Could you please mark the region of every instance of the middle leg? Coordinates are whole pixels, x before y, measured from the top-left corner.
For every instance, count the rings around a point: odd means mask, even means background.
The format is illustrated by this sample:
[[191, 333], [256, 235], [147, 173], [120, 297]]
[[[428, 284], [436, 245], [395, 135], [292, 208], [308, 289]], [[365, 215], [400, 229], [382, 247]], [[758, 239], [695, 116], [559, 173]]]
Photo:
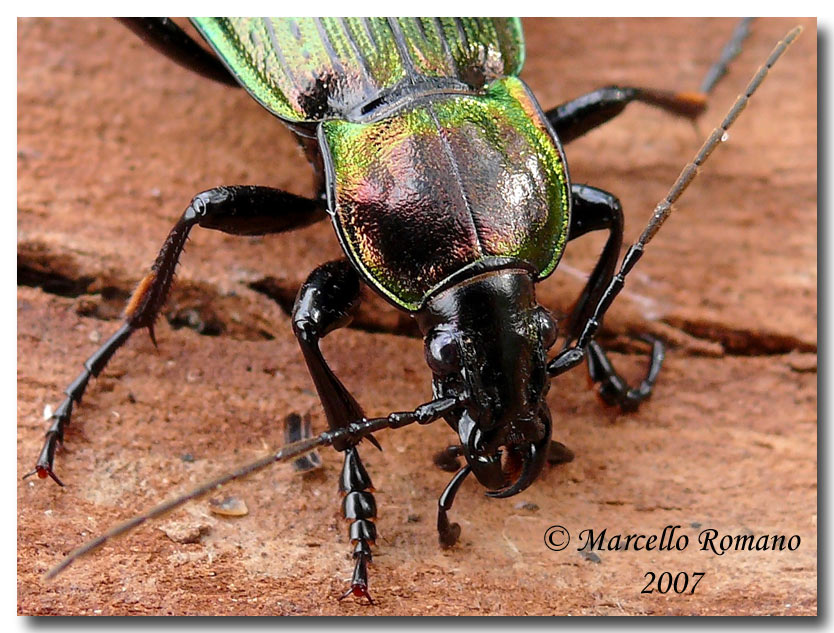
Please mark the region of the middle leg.
[[[572, 189], [573, 201], [573, 210], [568, 240], [572, 240], [591, 231], [608, 230], [609, 236], [601, 255], [587, 283], [568, 320], [566, 348], [581, 336], [583, 327], [592, 314], [614, 275], [623, 239], [623, 216], [621, 204], [615, 196], [599, 189], [585, 185], [574, 185]], [[652, 346], [651, 359], [646, 375], [638, 387], [632, 388], [616, 370], [600, 344], [592, 339], [587, 346], [588, 369], [591, 380], [599, 385], [599, 395], [607, 405], [618, 406], [624, 411], [633, 411], [650, 396], [664, 358], [662, 342], [654, 339], [648, 339]]]
[[689, 93], [677, 93], [633, 87], [608, 86], [596, 90], [560, 105], [545, 113], [561, 142], [567, 144], [619, 115], [629, 103], [636, 101], [659, 108], [673, 114], [694, 120], [706, 109], [707, 98], [705, 94], [697, 92]]
[[[359, 303], [360, 282], [358, 274], [345, 259], [322, 264], [309, 277], [299, 291], [293, 311], [293, 328], [300, 345], [331, 430], [340, 429], [365, 418], [360, 406], [327, 364], [319, 348], [320, 340], [335, 329], [348, 325]], [[335, 449], [344, 453], [344, 464], [338, 488], [343, 495], [342, 508], [343, 517], [350, 522], [349, 533], [354, 550], [353, 555], [355, 566], [350, 586], [340, 599], [352, 594], [357, 597], [364, 597], [373, 604], [368, 588], [368, 566], [372, 561], [371, 547], [375, 542], [377, 535], [375, 523], [376, 505], [372, 492], [373, 484], [362, 462], [356, 445], [344, 440], [333, 445]], [[371, 435], [368, 440], [378, 446]]]
[[706, 110], [707, 98], [718, 82], [727, 72], [729, 64], [740, 52], [742, 43], [749, 33], [751, 18], [745, 18], [738, 25], [723, 49], [719, 58], [708, 71], [697, 92], [676, 92], [636, 87], [610, 86], [598, 89], [562, 104], [546, 112], [546, 116], [562, 142], [566, 144], [619, 115], [629, 103], [637, 101], [673, 114], [694, 120]]

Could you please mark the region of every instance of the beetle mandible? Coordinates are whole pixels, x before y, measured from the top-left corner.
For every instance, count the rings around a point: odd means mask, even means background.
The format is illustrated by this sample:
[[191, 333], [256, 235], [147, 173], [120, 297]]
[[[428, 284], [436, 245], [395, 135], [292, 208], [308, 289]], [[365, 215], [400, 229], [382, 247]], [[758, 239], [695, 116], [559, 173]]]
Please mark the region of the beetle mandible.
[[[594, 335], [623, 281], [613, 282], [622, 243], [622, 210], [614, 195], [583, 185], [571, 184], [561, 145], [615, 116], [634, 100], [694, 119], [705, 107], [704, 95], [624, 87], [601, 89], [545, 112], [517, 76], [523, 60], [523, 38], [515, 20], [194, 20], [227, 66], [221, 65], [168, 22], [132, 22], [171, 56], [227, 84], [231, 73], [264, 105], [296, 133], [319, 177], [318, 195], [310, 200], [265, 187], [221, 187], [197, 195], [171, 232], [156, 262], [128, 304], [126, 323], [90, 360], [56, 412], [34, 472], [58, 480], [53, 468], [54, 452], [89, 381], [136, 329], [150, 329], [171, 285], [173, 272], [191, 227], [197, 226], [246, 235], [285, 231], [330, 216], [348, 258], [318, 267], [298, 293], [292, 322], [333, 434], [326, 440], [346, 455], [341, 483], [356, 563], [349, 593], [369, 598], [367, 569], [375, 536], [375, 500], [355, 444], [372, 428], [351, 426], [365, 419], [362, 409], [328, 367], [318, 348], [320, 339], [348, 321], [357, 304], [360, 279], [416, 319], [425, 338], [426, 359], [433, 374], [434, 400], [410, 412], [388, 416], [373, 429], [445, 418], [460, 440], [449, 452], [467, 460], [441, 496], [437, 527], [442, 545], [453, 545], [460, 529], [446, 517], [462, 480], [471, 473], [496, 497], [509, 497], [527, 488], [541, 472], [551, 445], [551, 419], [545, 399], [550, 379], [587, 360], [591, 377], [608, 403], [629, 410], [649, 396], [662, 362], [662, 345], [655, 340], [646, 379], [632, 389], [617, 375]], [[564, 329], [565, 344], [550, 361], [545, 354], [557, 340], [557, 323], [536, 303], [534, 285], [554, 271], [568, 241], [598, 229], [610, 234], [601, 258]], [[643, 245], [629, 254], [621, 270], [623, 278], [639, 256]]]

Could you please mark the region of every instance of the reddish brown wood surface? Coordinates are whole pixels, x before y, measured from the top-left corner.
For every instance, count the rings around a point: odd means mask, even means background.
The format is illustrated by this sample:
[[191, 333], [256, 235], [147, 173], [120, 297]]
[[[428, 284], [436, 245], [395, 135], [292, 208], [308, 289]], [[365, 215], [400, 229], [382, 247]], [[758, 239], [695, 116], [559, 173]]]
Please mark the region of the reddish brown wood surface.
[[[814, 20], [760, 20], [698, 128], [640, 105], [566, 148], [573, 178], [620, 195], [626, 211], [628, 239], [638, 235], [655, 204], [777, 40], [798, 21], [805, 29], [640, 262], [606, 323], [605, 339], [626, 374], [637, 377], [645, 361], [632, 335], [648, 330], [670, 341], [669, 355], [654, 398], [636, 414], [618, 415], [599, 404], [581, 369], [556, 380], [550, 394], [555, 436], [577, 455], [516, 499], [487, 500], [473, 481], [465, 483], [452, 514], [463, 527], [462, 543], [450, 552], [438, 549], [434, 525], [436, 498], [449, 476], [430, 465], [432, 453], [454, 439], [445, 424], [378, 435], [385, 451], [362, 451], [378, 491], [380, 536], [371, 580], [377, 607], [336, 600], [352, 570], [336, 485], [340, 456], [325, 451], [323, 471], [303, 479], [280, 467], [230, 487], [251, 509], [240, 519], [214, 517], [204, 501], [109, 545], [49, 583], [41, 575], [71, 549], [121, 519], [282, 443], [282, 421], [288, 413], [310, 414], [317, 432], [325, 423], [284, 310], [256, 286], [287, 303], [310, 270], [340, 252], [326, 223], [287, 235], [252, 240], [195, 231], [158, 333], [158, 353], [142, 332], [133, 338], [92, 386], [75, 417], [56, 466], [67, 487], [32, 479], [18, 486], [18, 610], [28, 614], [804, 614], [816, 613], [816, 316], [816, 33]], [[264, 184], [308, 194], [312, 178], [289, 133], [242, 92], [221, 87], [172, 65], [111, 20], [24, 20], [18, 22], [18, 472], [30, 470], [41, 444], [44, 405], [55, 406], [84, 359], [115, 329], [125, 297], [143, 275], [173, 222], [194, 193], [221, 184]], [[527, 20], [528, 58], [523, 75], [545, 108], [602, 85], [619, 83], [676, 89], [694, 89], [735, 24], [732, 20]], [[370, 296], [356, 328], [334, 334], [323, 346], [332, 365], [371, 415], [413, 407], [431, 394], [420, 341], [409, 337], [410, 321]], [[558, 523], [578, 538], [581, 530], [653, 534], [672, 524], [691, 539], [686, 552], [604, 551], [594, 563], [571, 547], [559, 553], [545, 549], [542, 535]], [[563, 266], [539, 288], [543, 304], [567, 310], [602, 243], [590, 236], [571, 244]], [[802, 545], [794, 552], [700, 552], [697, 535], [709, 527], [722, 534], [798, 534]], [[649, 572], [706, 572], [694, 595], [640, 594]], [[177, 544], [158, 528], [173, 524], [209, 529], [197, 543]], [[218, 337], [168, 325], [190, 319]]]

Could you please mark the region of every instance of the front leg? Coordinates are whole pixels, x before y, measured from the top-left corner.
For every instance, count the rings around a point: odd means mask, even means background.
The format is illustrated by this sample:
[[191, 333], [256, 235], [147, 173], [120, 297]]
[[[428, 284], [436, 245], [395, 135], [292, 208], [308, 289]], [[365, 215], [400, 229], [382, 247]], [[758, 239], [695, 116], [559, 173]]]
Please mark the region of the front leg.
[[[299, 291], [293, 311], [293, 327], [321, 402], [331, 431], [345, 428], [364, 419], [364, 414], [360, 406], [327, 364], [319, 348], [319, 341], [330, 332], [349, 323], [359, 303], [360, 284], [358, 274], [345, 259], [324, 264], [313, 271]], [[373, 605], [368, 589], [367, 565], [372, 561], [371, 547], [376, 539], [376, 504], [372, 493], [373, 485], [361, 459], [354, 441], [344, 438], [332, 443], [335, 449], [344, 452], [344, 464], [339, 486], [340, 491], [343, 495], [342, 512], [345, 519], [350, 522], [349, 531], [355, 565], [350, 587], [340, 598], [350, 595], [367, 598]], [[370, 434], [367, 438], [378, 446]]]
[[453, 547], [457, 542], [461, 532], [460, 524], [456, 523], [451, 523], [448, 518], [448, 512], [452, 507], [455, 498], [464, 480], [471, 473], [471, 467], [467, 465], [458, 470], [457, 472], [449, 482], [438, 500], [438, 508], [437, 523], [438, 539], [442, 548], [447, 549]]
[[83, 370], [65, 391], [65, 399], [54, 412], [35, 466], [24, 478], [36, 474], [41, 478], [51, 477], [59, 485], [64, 485], [54, 472], [54, 459], [57, 446], [61, 443], [72, 416], [73, 407], [81, 402], [91, 377], [97, 377], [117, 351], [137, 329], [147, 328], [155, 345], [153, 326], [170, 290], [178, 263], [191, 230], [198, 226], [237, 235], [262, 235], [287, 231], [302, 227], [326, 217], [323, 200], [304, 198], [272, 188], [256, 186], [229, 186], [208, 190], [195, 196], [167, 237], [150, 271], [139, 284], [125, 310], [125, 321], [121, 328], [84, 363]]
[[[606, 230], [609, 236], [599, 260], [569, 318], [566, 345], [580, 338], [587, 323], [598, 309], [598, 305], [613, 277], [623, 239], [623, 212], [619, 200], [608, 192], [585, 185], [572, 185], [573, 209], [568, 240], [573, 240], [591, 231]], [[620, 376], [607, 356], [605, 350], [593, 339], [582, 349], [587, 355], [589, 375], [592, 381], [599, 386], [599, 393], [606, 405], [619, 406], [622, 411], [633, 411], [650, 396], [664, 359], [664, 350], [661, 342], [651, 338], [652, 350], [649, 366], [645, 377], [637, 388], [633, 388]]]

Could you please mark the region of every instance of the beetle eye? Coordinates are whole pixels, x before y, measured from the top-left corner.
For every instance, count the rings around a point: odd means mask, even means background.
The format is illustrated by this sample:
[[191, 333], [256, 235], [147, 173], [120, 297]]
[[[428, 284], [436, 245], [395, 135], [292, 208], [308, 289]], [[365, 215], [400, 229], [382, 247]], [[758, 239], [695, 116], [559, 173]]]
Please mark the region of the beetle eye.
[[556, 322], [548, 310], [540, 307], [537, 312], [537, 316], [540, 327], [541, 342], [545, 350], [549, 349], [555, 344], [558, 334], [558, 327]]
[[446, 330], [437, 330], [431, 336], [426, 339], [425, 348], [425, 354], [427, 363], [433, 372], [437, 374], [443, 375], [452, 373], [460, 369], [460, 352], [457, 340], [453, 333]]

